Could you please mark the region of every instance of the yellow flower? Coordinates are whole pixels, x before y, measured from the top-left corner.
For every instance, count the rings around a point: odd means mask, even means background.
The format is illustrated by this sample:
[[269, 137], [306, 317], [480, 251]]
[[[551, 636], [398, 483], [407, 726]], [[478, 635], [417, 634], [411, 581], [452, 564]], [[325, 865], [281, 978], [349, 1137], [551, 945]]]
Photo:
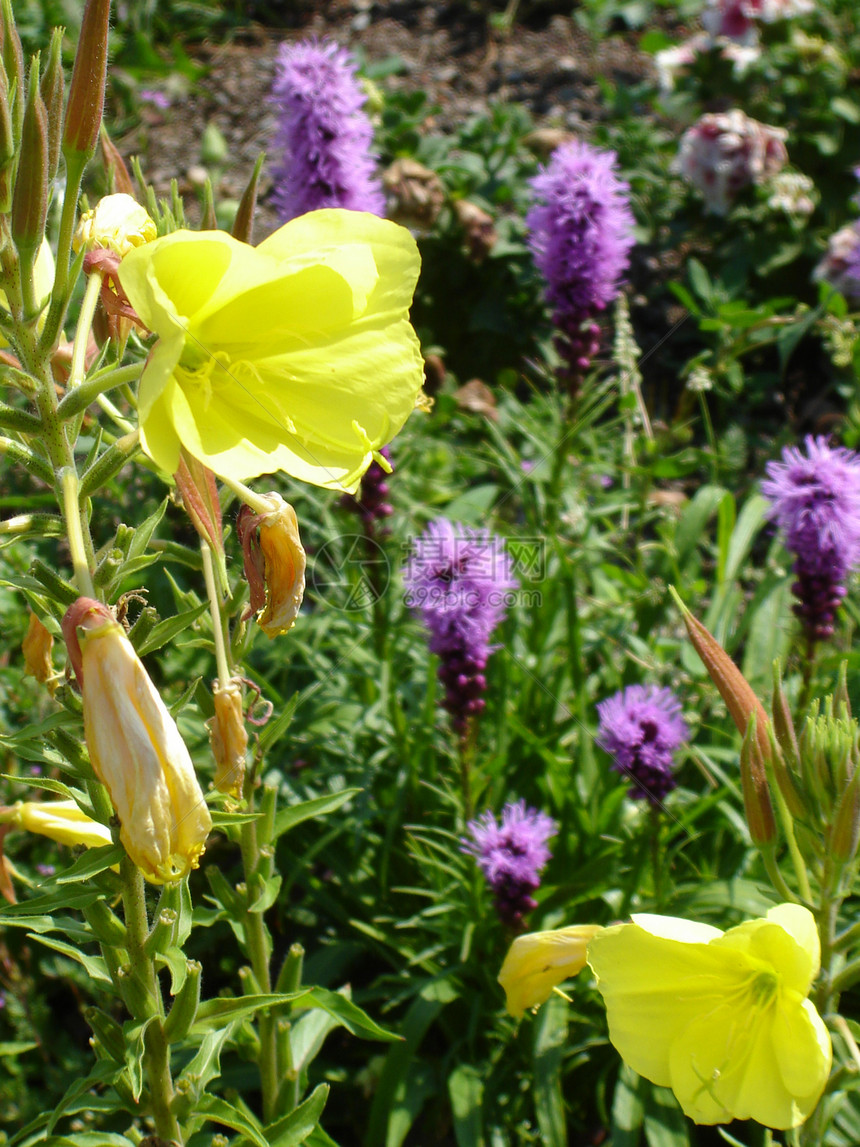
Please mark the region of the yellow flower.
[[783, 904], [768, 911], [767, 918], [748, 921], [724, 933], [710, 926], [675, 918], [644, 914], [632, 916], [633, 922], [604, 929], [589, 943], [588, 958], [607, 1008], [610, 1039], [626, 1063], [652, 1082], [672, 1089], [686, 1114], [697, 1123], [712, 1124], [750, 1118], [778, 1130], [798, 1126], [809, 1116], [821, 1096], [830, 1071], [832, 1048], [825, 1025], [807, 996], [820, 964], [819, 941], [812, 913], [799, 905]]
[[[303, 598], [305, 587], [306, 557], [299, 535], [297, 517], [293, 507], [274, 492], [259, 497], [260, 512], [256, 513], [247, 505], [241, 508], [237, 522], [237, 531], [243, 548], [245, 573], [250, 589], [250, 608], [252, 612], [260, 611], [256, 621], [270, 639], [287, 632], [294, 626]], [[263, 502], [270, 509], [263, 511]]]
[[498, 978], [506, 993], [508, 1013], [517, 1018], [521, 1018], [526, 1009], [537, 1007], [548, 999], [553, 989], [563, 981], [578, 974], [586, 964], [588, 941], [602, 929], [596, 925], [575, 925], [564, 928], [521, 935], [514, 940], [501, 968]]
[[121, 823], [120, 839], [128, 854], [147, 879], [155, 883], [178, 880], [198, 864], [211, 828], [211, 819], [187, 749], [177, 727], [123, 631], [105, 606], [91, 599], [79, 598], [63, 618], [63, 631], [82, 691], [85, 738], [94, 772], [106, 786]]
[[46, 836], [55, 841], [70, 846], [84, 845], [88, 848], [103, 846], [112, 842], [111, 832], [107, 827], [93, 820], [82, 811], [72, 799], [46, 802], [20, 802], [14, 806], [15, 823], [27, 831]]
[[122, 257], [132, 250], [156, 239], [157, 233], [156, 224], [141, 205], [131, 196], [123, 192], [103, 197], [92, 210], [85, 213], [81, 218], [73, 239], [74, 252], [99, 248], [111, 250]]
[[119, 269], [120, 282], [141, 320], [160, 336], [142, 375], [139, 393], [140, 440], [147, 454], [168, 473], [177, 470], [181, 446], [221, 477], [239, 481], [278, 469], [314, 485], [353, 492], [374, 454], [396, 434], [412, 410], [423, 380], [422, 359], [407, 315], [420, 265], [415, 242], [404, 228], [362, 212], [326, 209], [292, 220], [254, 249], [222, 232], [176, 232], [128, 253]]

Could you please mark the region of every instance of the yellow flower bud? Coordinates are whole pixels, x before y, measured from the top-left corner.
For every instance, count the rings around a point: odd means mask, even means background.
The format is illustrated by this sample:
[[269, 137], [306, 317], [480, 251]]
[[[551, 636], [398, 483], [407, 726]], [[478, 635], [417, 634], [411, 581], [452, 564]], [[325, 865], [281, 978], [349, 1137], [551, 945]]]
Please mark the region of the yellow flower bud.
[[154, 240], [157, 236], [156, 224], [144, 209], [128, 194], [118, 193], [102, 197], [94, 208], [82, 216], [73, 240], [73, 248], [77, 253], [82, 249], [92, 250], [96, 248], [109, 249], [122, 257], [132, 250]]
[[214, 697], [215, 715], [207, 724], [210, 735], [210, 743], [216, 766], [214, 784], [217, 790], [239, 798], [241, 794], [244, 776], [248, 738], [245, 726], [241, 685], [238, 680], [232, 679], [223, 687], [216, 681], [213, 693]]
[[198, 864], [211, 828], [211, 819], [187, 749], [177, 727], [123, 631], [107, 607], [91, 599], [79, 598], [63, 618], [63, 631], [82, 691], [85, 739], [94, 771], [107, 788], [121, 823], [120, 839], [131, 859], [151, 882], [160, 883], [178, 880]]
[[546, 1001], [555, 987], [561, 982], [578, 974], [586, 964], [588, 943], [602, 928], [597, 925], [575, 925], [564, 928], [521, 935], [514, 940], [501, 968], [498, 979], [506, 993], [508, 1012], [516, 1018], [521, 1018], [526, 1009], [537, 1007]]
[[52, 695], [56, 689], [55, 672], [52, 662], [52, 651], [54, 640], [52, 635], [35, 613], [30, 612], [28, 631], [22, 645], [26, 670], [42, 684], [47, 683]]
[[46, 802], [20, 802], [14, 806], [14, 823], [27, 831], [48, 837], [56, 842], [70, 846], [84, 845], [88, 848], [103, 846], [112, 842], [111, 832], [107, 827], [93, 820], [82, 811], [72, 799]]
[[262, 610], [257, 619], [259, 625], [271, 639], [293, 628], [302, 602], [305, 586], [306, 557], [299, 535], [297, 519], [294, 509], [276, 493], [270, 493], [263, 498], [272, 509], [267, 513], [256, 514], [247, 506], [240, 511], [237, 528], [245, 556], [245, 573], [251, 589], [251, 611]]

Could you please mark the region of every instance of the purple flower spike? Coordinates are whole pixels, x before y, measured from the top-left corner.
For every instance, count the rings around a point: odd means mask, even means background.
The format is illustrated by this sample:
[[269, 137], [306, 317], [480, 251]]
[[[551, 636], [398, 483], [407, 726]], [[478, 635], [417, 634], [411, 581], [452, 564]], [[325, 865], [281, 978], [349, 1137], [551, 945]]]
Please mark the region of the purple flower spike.
[[[375, 459], [363, 475], [357, 496], [346, 494], [340, 500], [341, 506], [356, 513], [361, 520], [366, 535], [372, 539], [378, 536], [385, 536], [388, 532], [383, 523], [393, 512], [393, 507], [389, 501], [390, 489], [388, 482], [389, 475]], [[388, 462], [393, 472], [389, 447], [382, 447], [379, 452]]]
[[766, 468], [768, 477], [762, 484], [762, 491], [772, 504], [771, 515], [784, 532], [787, 548], [795, 555], [794, 570], [798, 579], [791, 588], [798, 600], [793, 610], [801, 619], [810, 644], [832, 636], [836, 612], [846, 592], [845, 583], [850, 572], [860, 561], [860, 455], [846, 448], [829, 446], [825, 438], [808, 436], [805, 444], [806, 454], [797, 447], [784, 448], [781, 462], [770, 462]]
[[502, 922], [511, 927], [519, 927], [525, 915], [537, 906], [531, 894], [540, 886], [540, 873], [552, 855], [545, 842], [557, 832], [557, 824], [546, 814], [526, 806], [524, 801], [505, 804], [500, 825], [490, 811], [466, 825], [471, 839], [462, 838], [461, 850], [475, 857], [494, 896], [495, 906]]
[[357, 79], [355, 63], [348, 52], [332, 41], [282, 44], [276, 62], [273, 101], [278, 109], [279, 123], [275, 146], [284, 157], [273, 173], [274, 184], [273, 203], [284, 223], [315, 209], [338, 207], [384, 215], [385, 197], [376, 173], [376, 158], [371, 152], [373, 128], [364, 110], [365, 95]]
[[529, 245], [536, 265], [547, 283], [547, 299], [555, 310], [554, 320], [561, 333], [559, 349], [570, 366], [572, 377], [578, 377], [588, 367], [599, 346], [600, 329], [592, 320], [616, 298], [634, 241], [633, 232], [635, 222], [629, 203], [629, 185], [617, 175], [615, 152], [601, 152], [578, 140], [558, 147], [547, 166], [530, 182], [539, 203], [530, 210], [525, 221], [530, 232]]
[[500, 537], [453, 523], [443, 518], [429, 524], [424, 533], [416, 540], [404, 573], [407, 605], [419, 612], [430, 634], [429, 649], [440, 657], [439, 676], [446, 688], [445, 707], [451, 714], [453, 727], [462, 736], [467, 732], [471, 718], [484, 708], [485, 670], [492, 648], [489, 643], [492, 632], [503, 618], [517, 583], [512, 574], [512, 561]]
[[674, 753], [688, 736], [688, 729], [681, 715], [681, 704], [670, 689], [653, 686], [632, 685], [597, 705], [600, 723], [596, 742], [615, 759], [612, 767], [634, 782], [629, 794], [636, 799], [646, 798], [656, 805], [677, 785], [672, 772]]

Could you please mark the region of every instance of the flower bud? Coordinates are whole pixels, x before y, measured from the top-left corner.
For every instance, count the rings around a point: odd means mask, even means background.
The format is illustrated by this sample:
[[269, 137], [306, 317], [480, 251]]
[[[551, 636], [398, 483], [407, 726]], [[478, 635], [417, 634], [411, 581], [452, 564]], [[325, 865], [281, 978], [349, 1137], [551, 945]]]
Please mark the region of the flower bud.
[[23, 116], [25, 81], [23, 49], [12, 9], [11, 0], [0, 0], [0, 55], [3, 67], [8, 83], [10, 101], [12, 105], [14, 130], [16, 138], [20, 138]]
[[547, 1000], [555, 987], [564, 980], [576, 975], [585, 967], [588, 943], [602, 928], [596, 925], [576, 925], [555, 930], [532, 933], [519, 936], [514, 940], [504, 960], [498, 979], [506, 993], [507, 1011], [516, 1018], [521, 1018], [526, 1009], [536, 1007]]
[[56, 676], [52, 661], [52, 651], [54, 640], [52, 635], [35, 613], [30, 612], [28, 631], [22, 645], [22, 649], [27, 673], [31, 674], [40, 684], [47, 684], [52, 696], [56, 689]]
[[761, 769], [764, 774], [764, 763], [772, 758], [769, 734], [769, 719], [760, 701], [740, 671], [729, 656], [716, 640], [686, 607], [677, 595], [672, 593], [682, 611], [683, 619], [691, 641], [723, 699], [741, 735], [745, 736], [751, 716], [756, 715], [756, 737], [758, 749], [757, 757], [761, 762]]
[[210, 743], [216, 766], [214, 785], [218, 791], [237, 797], [241, 795], [244, 778], [248, 737], [245, 726], [241, 682], [234, 678], [223, 687], [217, 682], [213, 685], [215, 714], [207, 724], [210, 736]]
[[270, 493], [263, 499], [272, 507], [268, 513], [256, 514], [247, 505], [241, 509], [237, 523], [237, 530], [243, 548], [245, 574], [251, 590], [250, 605], [252, 612], [262, 610], [257, 619], [259, 625], [271, 639], [293, 628], [302, 602], [305, 586], [306, 556], [300, 540], [295, 510], [276, 493]]
[[740, 771], [747, 823], [753, 843], [760, 848], [773, 844], [776, 839], [776, 825], [764, 765], [760, 758], [756, 733], [757, 715], [753, 712], [743, 739], [740, 757]]
[[106, 129], [103, 124], [100, 134], [104, 165], [108, 179], [108, 188], [111, 193], [125, 193], [133, 196], [134, 189], [130, 174], [120, 153], [112, 141]]
[[73, 239], [73, 247], [76, 253], [84, 249], [88, 251], [98, 248], [111, 250], [122, 257], [131, 250], [157, 238], [157, 226], [145, 209], [128, 194], [118, 193], [103, 197], [92, 210], [85, 213], [81, 218]]
[[99, 847], [112, 843], [111, 831], [85, 814], [72, 799], [46, 802], [20, 802], [14, 806], [14, 822], [26, 831], [46, 836], [59, 843], [72, 847], [82, 845], [88, 848]]
[[7, 214], [11, 208], [12, 191], [16, 150], [15, 136], [11, 111], [7, 78], [4, 71], [0, 67], [0, 213]]
[[12, 200], [10, 231], [20, 255], [29, 257], [28, 263], [35, 259], [35, 254], [44, 237], [48, 197], [48, 151], [47, 114], [38, 85], [39, 73], [38, 55], [31, 60], [27, 100], [24, 112], [20, 153]]
[[181, 987], [178, 991], [164, 1024], [164, 1034], [168, 1043], [178, 1042], [187, 1035], [195, 1020], [200, 1002], [202, 965], [196, 960], [191, 959], [186, 962], [186, 974]]
[[843, 791], [836, 810], [829, 843], [832, 856], [843, 864], [850, 864], [855, 857], [860, 839], [860, 768], [855, 770]]
[[70, 86], [62, 148], [67, 160], [72, 156], [88, 159], [93, 153], [98, 141], [104, 106], [107, 65], [109, 22], [111, 0], [86, 0]]
[[198, 864], [211, 828], [211, 819], [187, 749], [177, 727], [120, 626], [106, 606], [89, 598], [79, 598], [67, 611], [62, 625], [71, 661], [82, 689], [85, 738], [93, 770], [108, 790], [121, 823], [120, 838], [130, 858], [152, 883], [178, 880]]
[[54, 179], [58, 168], [63, 121], [64, 101], [64, 74], [62, 60], [62, 43], [64, 28], [55, 28], [52, 35], [47, 66], [41, 80], [40, 91], [46, 109], [48, 142], [48, 180]]

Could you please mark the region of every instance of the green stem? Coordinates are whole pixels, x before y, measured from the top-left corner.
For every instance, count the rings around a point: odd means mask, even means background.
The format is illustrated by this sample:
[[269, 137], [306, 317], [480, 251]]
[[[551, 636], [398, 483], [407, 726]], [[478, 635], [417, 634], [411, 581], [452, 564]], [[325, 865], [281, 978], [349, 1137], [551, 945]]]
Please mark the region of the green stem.
[[98, 373], [85, 380], [75, 389], [67, 393], [57, 406], [57, 415], [62, 420], [67, 420], [82, 412], [100, 396], [110, 390], [115, 389], [139, 378], [143, 370], [144, 363], [135, 363], [128, 366]]
[[[271, 938], [261, 912], [249, 911], [259, 890], [256, 878], [261, 858], [258, 841], [256, 821], [242, 825], [241, 846], [245, 877], [247, 908], [245, 915], [245, 929], [246, 949], [254, 976], [263, 993], [268, 994], [272, 989], [270, 965]], [[258, 1066], [260, 1071], [264, 1122], [269, 1123], [275, 1116], [279, 1086], [278, 1059], [277, 1020], [271, 1009], [264, 1009], [258, 1016], [260, 1047]], [[248, 811], [253, 811], [253, 794], [250, 781], [246, 778]]]
[[713, 485], [719, 485], [719, 463], [718, 446], [706, 398], [704, 392], [700, 390], [698, 395], [703, 421], [711, 455], [711, 481]]
[[219, 686], [222, 690], [228, 686], [232, 675], [228, 661], [220, 599], [216, 581], [211, 547], [201, 537], [200, 542], [204, 577], [209, 602]]
[[68, 382], [68, 390], [74, 390], [83, 382], [86, 368], [85, 364], [87, 347], [97, 304], [103, 281], [103, 275], [96, 270], [89, 276], [76, 328], [70, 374]]
[[134, 1019], [143, 1022], [149, 1021], [144, 1038], [144, 1067], [156, 1133], [161, 1138], [181, 1143], [180, 1128], [172, 1110], [173, 1092], [169, 1048], [164, 1032], [164, 1007], [153, 960], [145, 951], [145, 944], [149, 930], [145, 901], [145, 887], [142, 875], [128, 857], [123, 857], [121, 868], [125, 922], [127, 931], [127, 947], [131, 973], [144, 988]]
[[82, 517], [79, 502], [79, 489], [78, 476], [74, 468], [64, 468], [59, 475], [62, 494], [63, 510], [77, 588], [83, 596], [96, 597], [82, 524]]

